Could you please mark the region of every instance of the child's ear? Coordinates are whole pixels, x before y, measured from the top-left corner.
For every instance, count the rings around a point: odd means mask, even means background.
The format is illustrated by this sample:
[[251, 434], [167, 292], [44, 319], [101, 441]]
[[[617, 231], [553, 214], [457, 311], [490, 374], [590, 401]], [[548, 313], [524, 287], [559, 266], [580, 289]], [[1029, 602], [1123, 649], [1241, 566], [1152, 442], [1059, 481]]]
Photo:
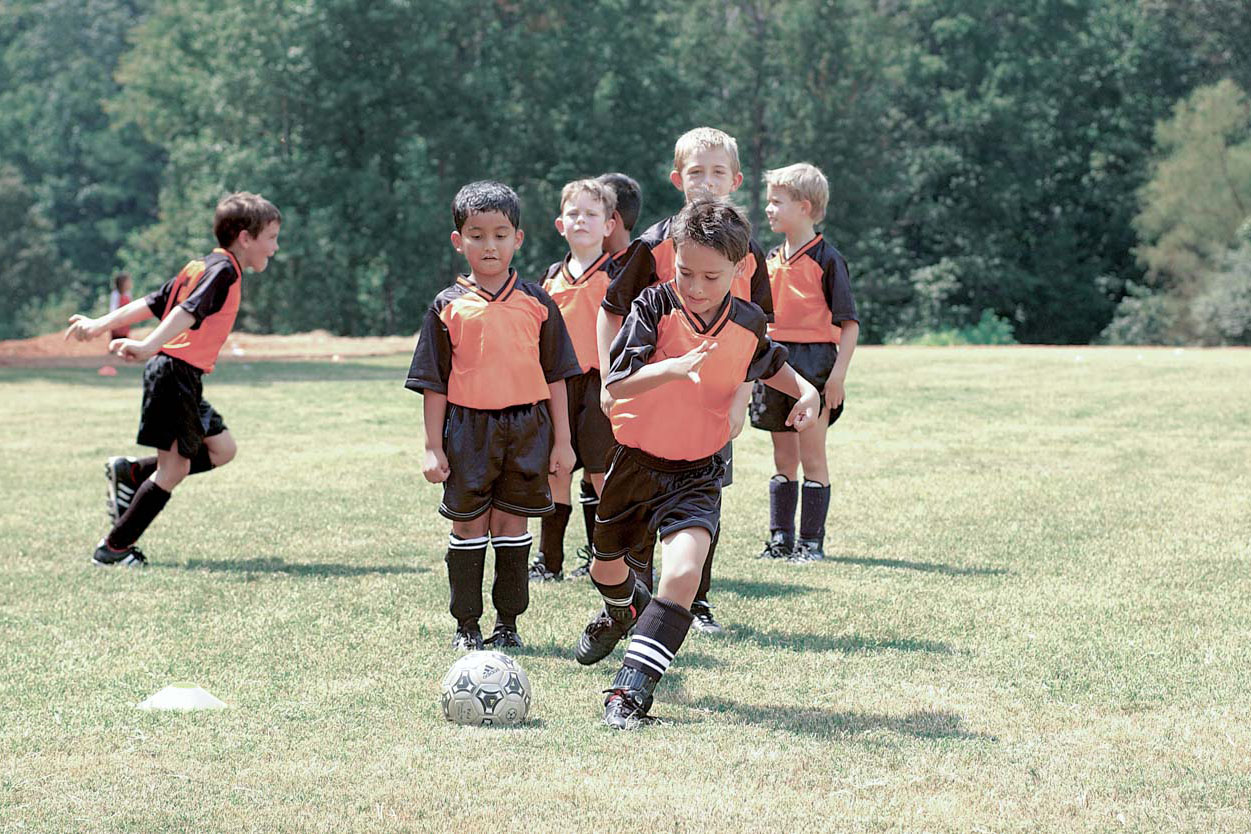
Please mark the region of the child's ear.
[[746, 276], [749, 262], [755, 259], [749, 256], [742, 259], [735, 265], [734, 280], [738, 280]]
[[555, 220], [555, 227], [560, 235], [563, 237], [565, 234], [565, 230], [563, 221], [563, 217], [558, 216]]
[[518, 228], [515, 233], [515, 249], [520, 248], [524, 239], [524, 231]]
[[743, 174], [740, 172], [735, 175], [731, 189], [731, 191], [736, 191], [741, 185], [744, 179]]
[[672, 185], [679, 191], [683, 191], [682, 180], [682, 174], [676, 169], [671, 171], [669, 178]]
[[811, 220], [813, 215], [813, 206], [811, 201], [807, 199], [801, 200], [801, 203], [803, 212], [805, 217]]
[[605, 238], [612, 235], [616, 227], [618, 221], [619, 215], [615, 210], [611, 216], [605, 222], [605, 232], [604, 234]]
[[452, 231], [450, 238], [451, 242], [454, 248], [458, 253], [462, 252], [463, 240], [462, 236], [459, 231]]

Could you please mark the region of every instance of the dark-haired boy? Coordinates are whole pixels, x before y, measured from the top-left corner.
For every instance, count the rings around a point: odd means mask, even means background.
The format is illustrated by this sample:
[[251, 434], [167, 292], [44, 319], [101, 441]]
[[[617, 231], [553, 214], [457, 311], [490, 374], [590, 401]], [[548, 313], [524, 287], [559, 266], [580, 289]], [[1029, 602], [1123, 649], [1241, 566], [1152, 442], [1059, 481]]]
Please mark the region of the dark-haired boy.
[[197, 474], [227, 464], [236, 454], [236, 444], [219, 413], [202, 396], [202, 376], [211, 372], [234, 323], [240, 303], [244, 268], [263, 273], [276, 250], [282, 215], [273, 204], [256, 194], [241, 191], [225, 197], [216, 207], [213, 228], [219, 247], [204, 257], [192, 261], [160, 289], [95, 320], [75, 313], [64, 337], [85, 340], [159, 315], [161, 322], [145, 339], [115, 338], [110, 342], [109, 351], [129, 361], [146, 361], [138, 444], [156, 448], [157, 455], [143, 458], [113, 457], [106, 463], [112, 530], [97, 544], [91, 561], [98, 566], [143, 566], [147, 560], [135, 543], [168, 502], [174, 489], [189, 474]]
[[[623, 662], [606, 695], [604, 720], [612, 728], [629, 729], [646, 719], [656, 685], [676, 655], [693, 621], [691, 610], [711, 541], [720, 524], [720, 498], [724, 464], [718, 453], [730, 435], [730, 410], [744, 382], [759, 378], [798, 399], [787, 422], [804, 431], [817, 409], [818, 393], [786, 365], [786, 350], [767, 339], [765, 316], [757, 307], [731, 295], [731, 285], [746, 266], [751, 227], [741, 211], [723, 199], [701, 197], [686, 205], [674, 220], [676, 280], [645, 289], [635, 300], [611, 348], [603, 380], [613, 399], [610, 414], [617, 443], [607, 474], [596, 529], [592, 577], [605, 606], [580, 637], [574, 655], [584, 666], [600, 661], [634, 628]], [[654, 598], [623, 558], [646, 547], [649, 532], [662, 541], [664, 569]]]
[[428, 481], [445, 485], [439, 512], [452, 521], [447, 554], [451, 613], [458, 623], [452, 646], [463, 651], [484, 647], [479, 621], [483, 611], [482, 585], [488, 540], [495, 549], [495, 578], [491, 596], [498, 618], [489, 642], [498, 649], [522, 647], [516, 618], [528, 608], [527, 562], [532, 541], [526, 519], [553, 512], [548, 476], [570, 471], [573, 463], [564, 380], [582, 371], [556, 304], [539, 286], [520, 280], [509, 264], [522, 239], [519, 198], [511, 188], [498, 182], [478, 181], [462, 187], [452, 202], [454, 248], [466, 258], [470, 271], [436, 296], [426, 315], [405, 385], [422, 394], [426, 445], [422, 472]]

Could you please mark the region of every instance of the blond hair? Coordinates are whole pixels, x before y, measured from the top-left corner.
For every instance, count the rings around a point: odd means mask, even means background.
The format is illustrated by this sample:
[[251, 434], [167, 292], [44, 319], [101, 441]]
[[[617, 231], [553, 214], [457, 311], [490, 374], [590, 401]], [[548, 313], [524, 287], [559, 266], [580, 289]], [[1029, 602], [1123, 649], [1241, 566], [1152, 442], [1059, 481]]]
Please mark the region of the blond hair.
[[561, 193], [560, 206], [562, 215], [566, 204], [581, 194], [585, 193], [600, 201], [603, 207], [605, 218], [611, 217], [616, 208], [617, 200], [615, 191], [608, 185], [595, 179], [588, 179], [573, 180], [564, 186]]
[[737, 143], [734, 137], [720, 130], [709, 127], [699, 127], [682, 134], [675, 144], [673, 169], [681, 173], [686, 162], [693, 156], [704, 151], [717, 148], [724, 149], [730, 158], [732, 171], [735, 175], [741, 172]]
[[824, 218], [828, 204], [829, 190], [827, 178], [817, 167], [807, 163], [797, 163], [784, 167], [766, 171], [763, 178], [766, 185], [784, 189], [796, 200], [808, 200], [811, 206], [810, 217], [815, 224]]

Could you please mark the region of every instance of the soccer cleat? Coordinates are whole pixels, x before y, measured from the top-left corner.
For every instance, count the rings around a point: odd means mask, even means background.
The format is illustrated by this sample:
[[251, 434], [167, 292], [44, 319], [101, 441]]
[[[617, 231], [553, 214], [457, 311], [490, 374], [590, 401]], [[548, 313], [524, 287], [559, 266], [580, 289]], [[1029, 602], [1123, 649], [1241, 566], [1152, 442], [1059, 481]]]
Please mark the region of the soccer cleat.
[[458, 627], [451, 644], [453, 649], [465, 652], [482, 650], [485, 645], [479, 627], [475, 624]]
[[108, 484], [106, 507], [111, 521], [115, 524], [128, 508], [139, 485], [134, 479], [133, 467], [137, 460], [133, 457], [116, 456], [108, 459], [106, 463], [106, 477]]
[[762, 552], [756, 558], [767, 559], [789, 559], [795, 555], [795, 548], [792, 538], [780, 530], [773, 530]]
[[554, 582], [563, 580], [563, 571], [558, 571], [554, 572], [547, 568], [543, 560], [543, 555], [540, 553], [533, 563], [530, 565], [528, 573], [529, 581], [534, 582]]
[[497, 623], [491, 636], [485, 639], [484, 644], [496, 649], [514, 648], [519, 649], [524, 648], [524, 643], [515, 627]]
[[823, 548], [823, 543], [819, 540], [808, 540], [800, 539], [797, 544], [793, 555], [788, 561], [794, 563], [821, 561], [825, 559], [825, 554]]
[[622, 730], [635, 729], [640, 726], [655, 721], [647, 713], [653, 703], [653, 692], [658, 681], [633, 668], [623, 666], [617, 673], [612, 682], [610, 689], [606, 690], [604, 723], [614, 729]]
[[697, 631], [706, 635], [720, 635], [724, 633], [724, 629], [715, 619], [712, 613], [712, 606], [705, 600], [696, 600], [691, 604], [690, 611], [693, 616], [692, 626]]
[[134, 545], [116, 551], [108, 545], [106, 539], [101, 539], [96, 548], [92, 558], [92, 565], [99, 567], [144, 567], [147, 560], [143, 553]]
[[578, 641], [575, 651], [575, 657], [581, 665], [593, 665], [611, 653], [621, 639], [629, 633], [638, 617], [651, 600], [651, 596], [642, 583], [636, 580], [633, 598], [629, 606], [605, 606], [585, 628]]
[[577, 554], [582, 560], [581, 564], [569, 573], [570, 578], [581, 578], [589, 575], [593, 557], [592, 550], [588, 545], [577, 549]]

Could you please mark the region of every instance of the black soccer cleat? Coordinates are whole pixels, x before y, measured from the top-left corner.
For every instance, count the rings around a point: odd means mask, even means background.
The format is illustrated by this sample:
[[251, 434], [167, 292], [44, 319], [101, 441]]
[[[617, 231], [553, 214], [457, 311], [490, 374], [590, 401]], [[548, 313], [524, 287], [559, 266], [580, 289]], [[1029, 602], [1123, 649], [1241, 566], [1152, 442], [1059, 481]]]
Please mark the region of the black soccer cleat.
[[757, 558], [766, 559], [791, 559], [795, 554], [795, 549], [792, 537], [780, 530], [773, 530], [762, 551]]
[[808, 540], [800, 539], [797, 543], [793, 556], [788, 561], [792, 563], [802, 563], [820, 561], [825, 560], [825, 554], [823, 548], [823, 542], [820, 540]]
[[620, 641], [633, 627], [638, 617], [651, 601], [651, 595], [641, 582], [636, 579], [633, 598], [629, 606], [605, 606], [585, 628], [578, 641], [575, 651], [575, 657], [581, 665], [593, 665], [609, 655]]
[[516, 628], [505, 624], [497, 623], [491, 636], [485, 639], [484, 645], [497, 649], [520, 649], [524, 648], [524, 644]]
[[92, 565], [99, 567], [145, 567], [147, 559], [135, 544], [117, 551], [107, 545], [107, 539], [101, 539], [96, 548], [92, 558]]
[[474, 624], [458, 627], [451, 644], [453, 649], [464, 652], [478, 651], [484, 649], [484, 641], [479, 628], [475, 622]]
[[700, 633], [712, 636], [724, 634], [724, 628], [715, 619], [712, 612], [712, 607], [707, 600], [695, 600], [690, 607], [690, 611], [693, 616], [692, 627]]
[[578, 567], [574, 568], [569, 575], [570, 578], [581, 578], [589, 575], [593, 557], [592, 549], [588, 546], [583, 546], [577, 550], [577, 554], [582, 560]]
[[115, 524], [129, 506], [140, 484], [135, 480], [133, 467], [137, 461], [135, 457], [116, 456], [108, 459], [106, 463], [106, 477], [108, 484], [106, 508], [111, 521]]
[[610, 689], [606, 690], [604, 723], [613, 729], [624, 730], [635, 729], [656, 720], [646, 714], [653, 704], [653, 692], [658, 681], [633, 668], [623, 666], [617, 673], [612, 682]]
[[557, 582], [563, 580], [563, 571], [557, 571], [554, 572], [547, 568], [544, 562], [541, 552], [530, 566], [528, 572], [528, 579], [532, 582]]

